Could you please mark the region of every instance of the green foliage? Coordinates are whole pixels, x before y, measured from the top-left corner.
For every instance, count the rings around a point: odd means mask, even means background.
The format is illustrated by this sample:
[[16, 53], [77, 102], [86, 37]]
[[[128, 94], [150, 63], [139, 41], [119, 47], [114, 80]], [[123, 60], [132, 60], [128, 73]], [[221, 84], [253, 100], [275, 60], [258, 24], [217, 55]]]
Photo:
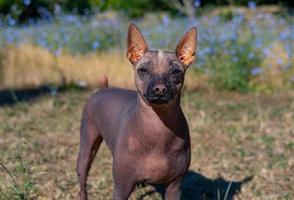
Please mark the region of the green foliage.
[[[206, 57], [205, 61], [205, 65], [210, 73], [210, 80], [215, 86], [217, 88], [221, 90], [236, 90], [242, 92], [248, 92], [250, 87], [249, 84], [251, 73], [251, 69], [257, 65], [261, 62], [260, 53], [253, 46], [250, 42], [246, 41], [238, 41], [234, 42], [230, 41], [221, 48], [218, 48], [216, 53]], [[248, 59], [248, 55], [250, 55], [251, 59]]]
[[141, 16], [146, 12], [150, 11], [167, 10], [171, 9], [167, 4], [161, 1], [151, 0], [139, 0], [141, 1], [133, 0], [126, 1], [124, 0], [104, 0], [106, 1], [98, 0], [40, 0], [27, 0], [27, 2], [23, 0], [16, 0], [12, 1], [0, 0], [0, 13], [7, 15], [20, 22], [24, 22], [31, 18], [35, 18], [44, 17], [44, 10], [49, 12], [50, 14], [54, 14], [54, 9], [56, 5], [58, 5], [67, 12], [76, 12], [82, 14], [89, 13], [89, 11], [97, 9], [101, 11], [110, 10], [116, 10], [125, 12], [128, 16], [133, 17], [137, 17]]
[[219, 13], [220, 17], [223, 21], [227, 22], [233, 19], [234, 15], [233, 11], [230, 9], [229, 9], [222, 11], [220, 14]]
[[101, 10], [103, 11], [108, 10], [117, 10], [125, 12], [128, 16], [133, 17], [139, 17], [143, 15], [145, 13], [149, 11], [170, 10], [169, 6], [164, 2], [163, 1], [153, 0], [139, 0], [141, 1], [135, 0], [127, 0], [129, 1], [121, 0], [107, 0], [103, 1], [99, 0], [89, 0], [90, 5], [93, 7], [97, 7]]
[[[53, 16], [56, 5], [58, 5], [67, 12], [72, 12], [81, 14], [85, 14], [89, 13], [94, 10], [95, 11], [99, 10], [100, 11], [111, 10], [122, 11], [131, 17], [136, 17], [143, 16], [143, 14], [147, 12], [162, 11], [166, 11], [172, 14], [175, 14], [177, 10], [172, 6], [172, 2], [167, 0], [127, 0], [129, 1], [123, 0], [13, 0], [9, 1], [5, 0], [0, 0], [0, 14], [8, 15], [19, 22], [25, 22], [32, 18], [38, 18], [43, 17], [48, 14]], [[240, 0], [220, 0], [216, 1], [201, 1], [200, 7], [208, 7], [222, 5], [243, 5], [247, 7], [248, 1]], [[291, 1], [287, 1], [277, 0], [275, 1], [261, 0], [250, 1], [255, 5], [255, 3], [258, 5], [271, 3], [279, 3], [283, 5], [289, 6], [293, 6], [293, 3]], [[232, 17], [230, 12], [224, 14], [226, 19], [230, 19]], [[181, 1], [177, 3], [181, 3]]]
[[15, 157], [12, 161], [15, 166], [13, 168], [9, 169], [7, 167], [1, 160], [0, 163], [0, 169], [4, 171], [9, 177], [10, 178], [10, 182], [7, 186], [5, 192], [1, 191], [1, 187], [0, 190], [0, 199], [9, 200], [28, 200], [34, 198], [36, 198], [37, 194], [36, 189], [31, 179], [27, 166], [25, 166], [24, 162], [23, 162], [21, 154], [20, 154], [16, 156]]

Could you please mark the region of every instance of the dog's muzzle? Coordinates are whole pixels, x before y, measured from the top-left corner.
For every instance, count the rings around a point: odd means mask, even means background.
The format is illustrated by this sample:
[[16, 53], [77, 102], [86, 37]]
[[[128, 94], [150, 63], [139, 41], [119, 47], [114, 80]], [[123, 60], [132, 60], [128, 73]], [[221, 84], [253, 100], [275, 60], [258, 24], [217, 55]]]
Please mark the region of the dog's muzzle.
[[149, 87], [147, 92], [148, 93], [144, 95], [145, 100], [152, 104], [165, 104], [169, 102], [173, 99], [173, 93], [170, 88], [163, 84], [156, 84], [154, 85]]

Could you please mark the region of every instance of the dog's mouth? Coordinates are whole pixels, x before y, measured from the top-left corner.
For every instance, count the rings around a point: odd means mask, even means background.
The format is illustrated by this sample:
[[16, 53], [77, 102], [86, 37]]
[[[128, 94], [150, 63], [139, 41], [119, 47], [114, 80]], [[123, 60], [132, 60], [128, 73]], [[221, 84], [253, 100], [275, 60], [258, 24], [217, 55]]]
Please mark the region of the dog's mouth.
[[162, 97], [156, 96], [150, 96], [144, 95], [145, 100], [149, 103], [151, 104], [155, 104], [160, 105], [169, 103], [172, 99], [172, 97], [168, 97], [166, 96]]

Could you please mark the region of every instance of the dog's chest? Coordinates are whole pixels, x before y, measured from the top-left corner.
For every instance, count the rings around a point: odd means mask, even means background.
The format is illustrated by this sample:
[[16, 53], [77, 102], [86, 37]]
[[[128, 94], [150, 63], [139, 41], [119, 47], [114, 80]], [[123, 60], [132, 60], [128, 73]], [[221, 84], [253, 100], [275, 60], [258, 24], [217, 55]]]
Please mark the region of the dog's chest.
[[159, 175], [163, 175], [163, 173], [167, 173], [168, 172], [170, 168], [169, 165], [169, 161], [167, 157], [161, 155], [152, 154], [148, 155], [144, 158], [142, 163], [143, 167], [143, 169], [148, 177], [158, 177]]
[[163, 183], [168, 182], [172, 180], [180, 175], [184, 174], [188, 166], [189, 161], [189, 157], [187, 153], [184, 148], [184, 142], [182, 141], [178, 142], [174, 142], [169, 148], [165, 148], [161, 145], [155, 145], [151, 148], [150, 146], [146, 147], [146, 143], [139, 142], [136, 138], [129, 138], [128, 143], [128, 151], [132, 156], [137, 163], [136, 167], [136, 171], [139, 176], [142, 180], [146, 180], [152, 183]]
[[178, 154], [173, 157], [163, 154], [158, 154], [153, 153], [146, 155], [143, 159], [141, 163], [141, 166], [139, 170], [141, 171], [144, 177], [144, 179], [153, 183], [162, 183], [167, 182], [171, 180], [184, 172], [186, 168], [186, 158], [185, 154]]

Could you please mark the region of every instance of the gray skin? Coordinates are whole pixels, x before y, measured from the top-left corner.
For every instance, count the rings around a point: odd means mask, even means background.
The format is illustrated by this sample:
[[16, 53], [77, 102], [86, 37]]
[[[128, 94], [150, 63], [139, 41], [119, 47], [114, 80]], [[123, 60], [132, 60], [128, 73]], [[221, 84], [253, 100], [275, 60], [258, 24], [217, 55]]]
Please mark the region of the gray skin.
[[103, 88], [91, 96], [85, 107], [82, 116], [80, 139], [80, 149], [77, 164], [77, 169], [80, 185], [80, 200], [87, 200], [86, 182], [89, 170], [99, 147], [103, 140], [112, 152], [113, 158], [113, 176], [114, 182], [113, 199], [118, 200], [127, 200], [135, 185], [140, 182], [164, 184], [166, 187], [165, 200], [179, 200], [181, 195], [180, 188], [181, 181], [190, 164], [191, 154], [189, 132], [188, 126], [180, 105], [180, 93], [184, 80], [185, 71], [194, 58], [196, 47], [196, 28], [192, 28], [180, 41], [175, 52], [149, 51], [142, 35], [134, 24], [130, 24], [128, 34], [128, 50], [127, 55], [134, 68], [134, 74], [137, 91], [115, 88]]

